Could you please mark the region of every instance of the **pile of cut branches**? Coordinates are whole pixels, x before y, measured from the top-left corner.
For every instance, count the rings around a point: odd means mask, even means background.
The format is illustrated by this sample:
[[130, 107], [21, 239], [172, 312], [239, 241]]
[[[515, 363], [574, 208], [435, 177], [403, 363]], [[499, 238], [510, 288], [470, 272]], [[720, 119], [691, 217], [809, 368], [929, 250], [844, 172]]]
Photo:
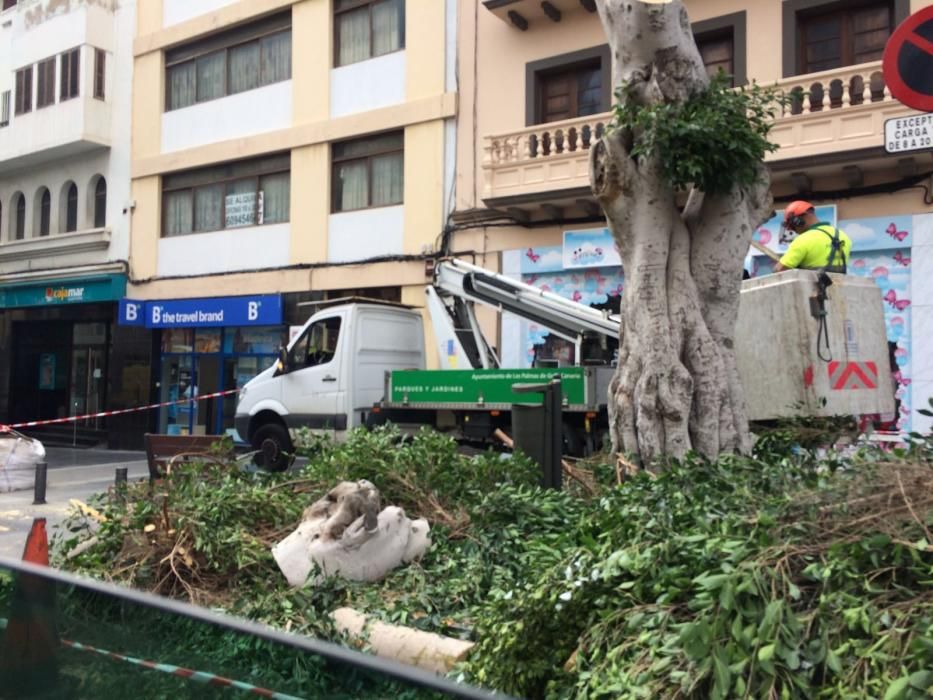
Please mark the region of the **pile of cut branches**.
[[[616, 465], [598, 460], [577, 464], [598, 493], [546, 492], [536, 487], [537, 475], [527, 460], [494, 454], [464, 457], [450, 439], [427, 431], [410, 440], [392, 430], [354, 433], [346, 444], [307, 441], [308, 466], [294, 475], [247, 473], [233, 465], [182, 466], [150, 493], [144, 483], [95, 503], [105, 518], [92, 545], [69, 560], [63, 554], [90, 537], [79, 514], [69, 523], [72, 533], [59, 539], [58, 563], [91, 575], [212, 606], [296, 632], [336, 639], [328, 613], [345, 604], [382, 620], [477, 641], [474, 653], [458, 673], [476, 683], [526, 697], [920, 697], [933, 682], [933, 443], [915, 435], [910, 450], [884, 453], [868, 447], [845, 456], [802, 448], [786, 429], [764, 437], [753, 457], [726, 456], [714, 463], [694, 456], [659, 473], [628, 476], [619, 487]], [[298, 523], [303, 509], [341, 479], [373, 481], [385, 500], [432, 522], [433, 547], [421, 563], [398, 569], [377, 585], [333, 580], [289, 590], [268, 549]]]

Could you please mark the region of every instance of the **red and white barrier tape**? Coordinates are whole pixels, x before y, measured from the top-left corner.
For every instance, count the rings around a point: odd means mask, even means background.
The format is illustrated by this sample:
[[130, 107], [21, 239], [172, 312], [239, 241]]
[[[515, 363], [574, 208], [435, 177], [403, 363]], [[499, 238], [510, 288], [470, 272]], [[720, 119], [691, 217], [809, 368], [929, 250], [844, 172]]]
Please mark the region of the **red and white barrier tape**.
[[73, 416], [64, 418], [34, 421], [25, 422], [8, 425], [0, 424], [0, 433], [9, 432], [14, 429], [25, 428], [56, 424], [60, 424], [95, 418], [112, 416], [148, 410], [175, 405], [192, 403], [202, 400], [226, 396], [238, 393], [238, 389], [236, 389], [195, 396], [195, 397], [131, 408], [106, 411], [78, 416]]

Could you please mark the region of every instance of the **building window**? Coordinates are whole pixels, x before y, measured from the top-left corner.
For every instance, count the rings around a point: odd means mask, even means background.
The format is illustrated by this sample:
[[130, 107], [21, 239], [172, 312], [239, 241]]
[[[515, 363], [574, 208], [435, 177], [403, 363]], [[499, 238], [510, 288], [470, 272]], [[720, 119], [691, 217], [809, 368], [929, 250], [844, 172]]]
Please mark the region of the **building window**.
[[10, 114], [11, 92], [8, 90], [0, 93], [0, 128], [9, 126]]
[[343, 66], [383, 55], [403, 49], [405, 45], [405, 0], [335, 0], [334, 12], [335, 44], [335, 67]]
[[100, 177], [96, 184], [94, 194], [94, 228], [102, 228], [106, 226], [107, 185], [104, 178]]
[[17, 4], [17, 0], [3, 0], [2, 9], [3, 10], [9, 9], [13, 7]]
[[15, 201], [15, 240], [23, 240], [25, 236], [26, 202], [24, 194], [19, 194], [17, 199]]
[[39, 236], [48, 236], [50, 232], [50, 223], [51, 197], [48, 188], [42, 188], [39, 205], [39, 225], [38, 232]]
[[72, 182], [67, 186], [65, 208], [65, 232], [73, 232], [77, 231], [77, 225], [78, 193], [77, 186]]
[[847, 7], [811, 15], [804, 14], [799, 19], [801, 46], [799, 60], [803, 73], [817, 72], [881, 59], [886, 42], [892, 31], [893, 7], [888, 1], [855, 8]]
[[217, 166], [166, 176], [163, 181], [162, 235], [167, 237], [195, 233], [287, 222], [290, 217], [290, 154], [284, 154]]
[[32, 65], [16, 71], [15, 86], [16, 93], [15, 102], [15, 114], [18, 115], [24, 114], [32, 111]]
[[166, 111], [173, 110], [291, 79], [292, 71], [291, 16], [287, 13], [254, 24], [218, 35], [171, 51], [166, 54]]
[[837, 69], [842, 67], [880, 60], [886, 43], [894, 28], [910, 14], [910, 0], [849, 0], [842, 2], [835, 0], [784, 0], [783, 5], [783, 71], [785, 77]]
[[729, 31], [719, 36], [697, 38], [696, 42], [701, 58], [709, 76], [715, 76], [721, 71], [730, 76], [734, 76], [734, 44], [732, 35]]
[[95, 49], [94, 78], [94, 84], [93, 95], [95, 99], [105, 100], [106, 58], [106, 52], [100, 49]]
[[404, 178], [404, 132], [398, 131], [367, 138], [333, 144], [333, 213], [401, 204], [403, 200]]
[[526, 64], [526, 125], [558, 121], [596, 114], [608, 111], [611, 103], [610, 72], [610, 59], [608, 46], [601, 46]]
[[60, 93], [60, 102], [77, 97], [79, 94], [79, 79], [80, 49], [77, 48], [61, 54]]
[[733, 87], [747, 84], [746, 65], [746, 12], [742, 11], [694, 23], [692, 29], [698, 50], [707, 72], [711, 77], [717, 74], [720, 69], [732, 78]]
[[36, 103], [37, 109], [51, 105], [55, 103], [55, 67], [56, 61], [54, 57], [41, 62], [37, 66], [37, 94]]

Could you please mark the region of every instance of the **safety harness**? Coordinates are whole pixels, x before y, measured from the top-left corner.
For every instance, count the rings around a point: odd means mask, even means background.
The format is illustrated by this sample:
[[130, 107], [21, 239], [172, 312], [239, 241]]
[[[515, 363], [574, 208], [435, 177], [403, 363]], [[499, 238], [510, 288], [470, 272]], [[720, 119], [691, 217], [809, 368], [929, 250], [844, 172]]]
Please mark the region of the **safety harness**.
[[[832, 235], [823, 228], [816, 228], [820, 231], [831, 238], [831, 245], [830, 252], [825, 265], [819, 269], [817, 281], [817, 294], [811, 298], [811, 314], [818, 320], [817, 351], [818, 357], [823, 361], [829, 363], [832, 359], [828, 333], [826, 304], [828, 287], [833, 283], [827, 272], [847, 274], [847, 261], [840, 237], [838, 228], [834, 227]], [[836, 260], [837, 254], [841, 256], [841, 264], [835, 265], [831, 264]], [[826, 355], [824, 357], [824, 347]]]

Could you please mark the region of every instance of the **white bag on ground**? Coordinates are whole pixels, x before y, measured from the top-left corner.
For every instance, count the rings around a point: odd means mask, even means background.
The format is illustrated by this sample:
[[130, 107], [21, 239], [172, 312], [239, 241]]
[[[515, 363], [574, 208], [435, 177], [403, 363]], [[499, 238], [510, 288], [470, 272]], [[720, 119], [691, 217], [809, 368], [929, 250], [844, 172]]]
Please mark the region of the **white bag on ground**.
[[425, 519], [411, 521], [400, 507], [388, 507], [380, 511], [379, 493], [369, 481], [361, 480], [357, 482], [343, 482], [306, 510], [302, 521], [296, 530], [272, 548], [273, 556], [291, 586], [303, 586], [315, 565], [324, 577], [340, 576], [349, 580], [378, 581], [392, 570], [420, 558], [430, 546], [429, 525]]
[[0, 493], [23, 490], [34, 489], [36, 464], [45, 460], [46, 454], [43, 443], [15, 432], [0, 433]]

